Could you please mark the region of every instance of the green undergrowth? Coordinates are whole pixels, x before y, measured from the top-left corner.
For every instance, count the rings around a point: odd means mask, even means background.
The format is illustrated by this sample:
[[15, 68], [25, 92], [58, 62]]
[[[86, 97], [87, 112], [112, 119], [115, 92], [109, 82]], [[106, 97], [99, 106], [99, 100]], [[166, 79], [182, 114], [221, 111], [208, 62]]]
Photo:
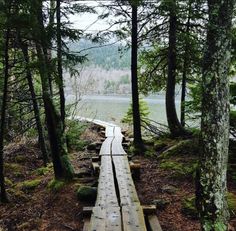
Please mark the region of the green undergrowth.
[[78, 200], [81, 201], [95, 202], [97, 194], [97, 189], [95, 187], [87, 186], [80, 186], [76, 191], [76, 195]]
[[[182, 202], [182, 213], [194, 219], [197, 219], [198, 217], [198, 213], [196, 207], [196, 201], [195, 196], [190, 196], [192, 197], [185, 198]], [[229, 192], [227, 195], [227, 199], [230, 216], [231, 218], [235, 218], [236, 216], [236, 195], [234, 194]]]
[[34, 189], [38, 186], [40, 185], [41, 181], [40, 179], [36, 179], [32, 180], [24, 181], [22, 184], [22, 189], [24, 189], [29, 190]]
[[229, 155], [228, 170], [228, 174], [229, 178], [231, 178], [233, 182], [235, 182], [236, 184], [236, 154], [235, 156], [236, 150], [236, 141], [230, 140], [229, 145]]
[[9, 171], [14, 172], [21, 172], [23, 168], [22, 165], [21, 165], [17, 163], [5, 163], [4, 166], [4, 170], [6, 171], [8, 171], [11, 172]]
[[48, 189], [53, 192], [57, 192], [61, 190], [65, 185], [66, 183], [65, 181], [53, 179], [53, 180], [50, 181], [47, 186]]
[[61, 157], [61, 161], [63, 166], [66, 171], [66, 178], [68, 179], [72, 179], [74, 175], [74, 170], [69, 157], [68, 155], [65, 155]]
[[53, 166], [51, 163], [49, 164], [45, 167], [41, 167], [35, 170], [34, 171], [35, 174], [39, 176], [47, 175], [49, 173], [53, 171]]
[[35, 179], [31, 180], [27, 180], [22, 182], [17, 185], [17, 187], [18, 187], [23, 190], [33, 190], [38, 186], [40, 185], [41, 181], [41, 179]]
[[180, 159], [178, 163], [178, 161], [164, 160], [163, 160], [160, 164], [160, 168], [168, 171], [169, 172], [171, 177], [174, 178], [179, 178], [188, 177], [195, 178], [196, 174], [196, 170], [198, 166], [197, 162], [193, 161], [192, 160], [186, 163], [182, 163]]
[[66, 133], [67, 145], [69, 150], [80, 151], [84, 150], [87, 145], [88, 145], [88, 141], [82, 140], [81, 141], [80, 137], [86, 129], [88, 126], [87, 124], [74, 120], [67, 120], [67, 128]]
[[160, 164], [160, 169], [164, 170], [164, 171], [168, 172], [169, 176], [174, 179], [180, 179], [187, 178], [194, 179], [196, 174], [196, 170], [198, 166], [198, 156], [199, 152], [198, 147], [198, 141], [196, 138], [184, 140], [178, 139], [172, 139], [168, 136], [164, 137], [164, 136], [158, 139], [154, 139], [150, 140], [146, 143], [148, 150], [144, 155], [149, 158], [153, 158], [158, 160]]

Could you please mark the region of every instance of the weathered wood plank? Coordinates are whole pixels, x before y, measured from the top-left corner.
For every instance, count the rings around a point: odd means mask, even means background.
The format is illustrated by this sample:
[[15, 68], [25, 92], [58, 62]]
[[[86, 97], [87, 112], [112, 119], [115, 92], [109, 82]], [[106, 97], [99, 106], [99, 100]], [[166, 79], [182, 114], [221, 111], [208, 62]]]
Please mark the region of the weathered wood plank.
[[91, 218], [90, 231], [120, 231], [122, 230], [121, 219], [120, 207], [110, 207], [104, 208], [98, 207], [94, 207], [93, 210]]
[[117, 136], [122, 136], [123, 138], [123, 135], [121, 131], [121, 128], [116, 126], [115, 128], [114, 126], [114, 136], [119, 137]]
[[123, 148], [122, 143], [122, 141], [123, 137], [121, 136], [117, 136], [113, 139], [112, 144], [112, 154], [113, 156], [118, 155], [127, 155], [127, 154]]
[[123, 230], [126, 231], [147, 231], [146, 226], [143, 211], [142, 207], [138, 204], [134, 204], [131, 206], [122, 206], [122, 210], [123, 226]]
[[94, 175], [97, 176], [99, 173], [100, 167], [98, 162], [92, 162], [92, 166]]
[[148, 215], [147, 218], [148, 224], [149, 222], [150, 231], [162, 231], [162, 229], [158, 220], [157, 216], [155, 215]]
[[108, 137], [103, 143], [100, 150], [99, 154], [100, 156], [105, 155], [111, 155], [111, 148], [112, 142], [114, 138], [112, 137]]
[[111, 126], [107, 126], [105, 132], [105, 136], [108, 137], [114, 137], [114, 131], [115, 127]]
[[89, 231], [90, 229], [90, 217], [85, 217], [83, 221], [84, 222], [83, 231]]
[[115, 168], [116, 176], [118, 184], [120, 195], [120, 202], [121, 206], [126, 206], [133, 205], [133, 203], [138, 202], [139, 202], [138, 196], [136, 191], [134, 183], [132, 179], [130, 169], [128, 160], [127, 156], [113, 156], [113, 161]]
[[156, 214], [156, 205], [142, 205], [142, 208], [145, 215], [151, 215]]
[[110, 207], [114, 206], [118, 206], [118, 202], [115, 188], [113, 172], [112, 161], [110, 156], [102, 156], [101, 159], [100, 173], [99, 178], [98, 191], [97, 195], [96, 206]]

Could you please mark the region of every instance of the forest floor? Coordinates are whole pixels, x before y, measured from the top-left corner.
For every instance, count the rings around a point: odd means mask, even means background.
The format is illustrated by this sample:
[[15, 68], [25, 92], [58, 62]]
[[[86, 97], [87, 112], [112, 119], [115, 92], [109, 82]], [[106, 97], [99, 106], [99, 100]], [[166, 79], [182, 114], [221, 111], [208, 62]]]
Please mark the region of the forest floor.
[[[46, 167], [42, 167], [42, 161], [39, 157], [40, 152], [35, 141], [31, 140], [25, 140], [9, 144], [6, 148], [5, 155], [5, 170], [7, 189], [10, 201], [10, 203], [4, 205], [0, 204], [0, 231], [24, 231], [45, 231], [79, 231], [83, 229], [83, 221], [82, 210], [84, 206], [94, 206], [94, 201], [87, 202], [78, 200], [76, 192], [81, 185], [96, 186], [98, 181], [97, 177], [93, 176], [91, 165], [91, 157], [97, 155], [98, 150], [95, 146], [91, 148], [91, 143], [99, 142], [102, 137], [96, 126], [90, 125], [83, 133], [80, 138], [86, 141], [92, 150], [85, 149], [81, 151], [71, 151], [70, 157], [77, 173], [76, 179], [71, 182], [55, 182], [53, 179], [53, 170], [50, 164]], [[143, 205], [152, 204], [156, 204], [157, 208], [157, 215], [160, 221], [163, 231], [196, 231], [200, 230], [199, 223], [194, 205], [194, 195], [195, 189], [194, 178], [194, 174], [197, 164], [197, 158], [198, 146], [196, 140], [187, 140], [183, 141], [164, 138], [163, 139], [148, 141], [147, 146], [149, 150], [145, 156], [133, 158], [141, 160], [141, 171], [140, 180], [136, 180], [135, 183], [140, 200]], [[236, 228], [236, 170], [230, 167], [228, 184], [230, 195], [231, 226]], [[232, 152], [236, 152], [234, 148]]]

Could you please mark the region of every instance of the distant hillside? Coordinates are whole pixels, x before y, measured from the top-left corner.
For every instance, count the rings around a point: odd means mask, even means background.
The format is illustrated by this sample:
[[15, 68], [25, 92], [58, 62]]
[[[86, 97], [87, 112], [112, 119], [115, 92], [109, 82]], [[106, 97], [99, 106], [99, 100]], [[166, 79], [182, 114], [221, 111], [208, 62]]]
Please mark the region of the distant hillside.
[[87, 40], [82, 40], [78, 43], [73, 43], [69, 45], [70, 49], [73, 51], [82, 51], [82, 54], [86, 54], [89, 61], [84, 65], [88, 66], [99, 67], [103, 69], [110, 70], [118, 70], [129, 69], [131, 64], [131, 58], [130, 49], [126, 50], [125, 49], [121, 44], [105, 45], [106, 46], [93, 43]]

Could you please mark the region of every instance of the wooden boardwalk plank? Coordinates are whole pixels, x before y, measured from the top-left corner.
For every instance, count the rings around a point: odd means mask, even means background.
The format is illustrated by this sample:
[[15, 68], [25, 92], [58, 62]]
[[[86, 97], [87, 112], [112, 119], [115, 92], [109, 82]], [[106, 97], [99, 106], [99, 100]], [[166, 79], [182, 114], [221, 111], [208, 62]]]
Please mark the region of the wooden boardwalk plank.
[[152, 215], [148, 215], [147, 217], [150, 229], [150, 231], [162, 231], [162, 229], [158, 220], [157, 216], [153, 214]]
[[110, 207], [104, 208], [98, 207], [94, 207], [93, 210], [91, 218], [90, 231], [122, 231], [122, 229], [120, 207]]
[[123, 136], [115, 136], [114, 140], [113, 138], [112, 147], [112, 154], [113, 156], [118, 155], [127, 155], [127, 154], [123, 148], [122, 144]]
[[113, 172], [112, 161], [110, 156], [102, 156], [101, 159], [101, 163], [99, 179], [98, 190], [96, 204], [96, 206], [109, 207], [115, 206], [116, 207], [118, 206], [118, 202], [115, 188]]
[[108, 126], [107, 125], [105, 132], [105, 136], [108, 137], [114, 137], [114, 128], [116, 127]]
[[121, 128], [116, 126], [115, 128], [114, 126], [114, 136], [118, 137], [116, 136], [122, 136], [123, 138], [123, 135], [121, 131]]
[[113, 137], [109, 137], [105, 139], [105, 140], [102, 144], [99, 154], [100, 156], [105, 155], [111, 155], [111, 148], [112, 142], [114, 138]]
[[123, 231], [146, 231], [146, 226], [144, 218], [144, 216], [142, 208], [139, 204], [134, 204], [131, 206], [123, 206], [122, 209], [123, 227]]
[[[105, 133], [106, 138], [101, 147], [99, 155], [101, 156], [101, 162], [97, 198], [95, 206], [93, 209], [91, 218], [90, 225], [87, 229], [90, 231], [147, 231], [146, 227], [143, 210], [142, 206], [140, 204], [133, 180], [131, 174], [130, 167], [127, 155], [122, 146], [123, 135], [120, 128], [115, 125], [98, 120], [93, 120], [93, 122], [106, 128]], [[151, 227], [155, 229], [159, 224], [151, 217], [149, 222]], [[116, 191], [114, 179], [114, 172], [115, 170], [115, 175], [118, 185], [119, 195]], [[120, 196], [118, 204], [117, 194]]]
[[133, 203], [135, 203], [139, 202], [138, 196], [136, 191], [135, 187], [131, 174], [128, 160], [127, 156], [113, 156], [113, 161], [115, 168], [116, 176], [118, 184], [120, 195], [120, 202], [121, 206], [126, 206], [133, 205]]

